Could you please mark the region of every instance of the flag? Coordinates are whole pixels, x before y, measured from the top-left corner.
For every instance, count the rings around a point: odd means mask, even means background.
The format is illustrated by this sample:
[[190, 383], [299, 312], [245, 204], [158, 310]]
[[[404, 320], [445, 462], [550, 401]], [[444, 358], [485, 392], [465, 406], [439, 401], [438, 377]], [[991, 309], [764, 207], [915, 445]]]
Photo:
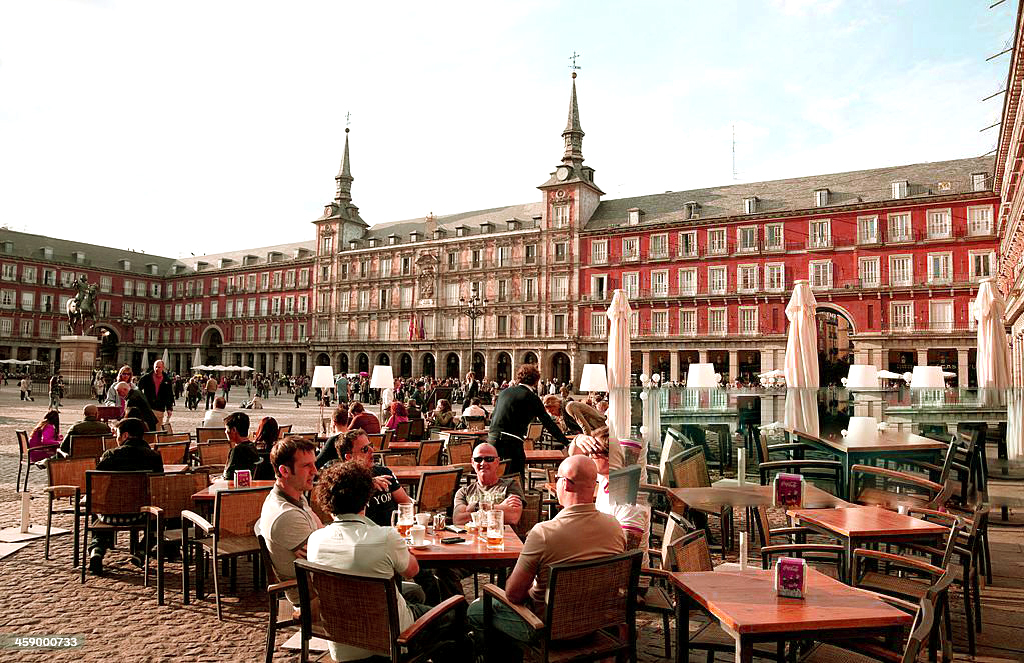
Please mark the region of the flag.
[[409, 333], [409, 339], [410, 341], [414, 340], [416, 333], [416, 328], [415, 315], [411, 315], [408, 329]]
[[419, 340], [425, 340], [426, 337], [425, 332], [424, 316], [422, 314], [419, 317], [418, 334]]

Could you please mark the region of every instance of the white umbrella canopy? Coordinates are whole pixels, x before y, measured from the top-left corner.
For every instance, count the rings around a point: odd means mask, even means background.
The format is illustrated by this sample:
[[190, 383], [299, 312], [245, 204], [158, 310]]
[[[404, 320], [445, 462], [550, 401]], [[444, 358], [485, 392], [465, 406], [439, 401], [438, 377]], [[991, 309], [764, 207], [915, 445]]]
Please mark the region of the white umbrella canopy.
[[141, 372], [144, 373], [148, 371], [149, 365], [149, 360], [148, 349], [144, 349], [141, 362]]
[[194, 354], [192, 362], [193, 368], [198, 368], [201, 364], [201, 358], [200, 349], [197, 347]]
[[786, 315], [790, 322], [784, 366], [784, 370], [787, 386], [794, 388], [817, 388], [819, 384], [819, 376], [817, 346], [817, 336], [815, 324], [816, 301], [807, 280], [797, 280], [790, 300], [785, 310]]
[[1010, 357], [1004, 319], [1005, 311], [1005, 304], [993, 278], [985, 278], [981, 282], [974, 306], [974, 315], [977, 321], [977, 361], [976, 365], [978, 388], [983, 389], [1004, 389], [1010, 386]]
[[165, 370], [167, 370], [170, 364], [169, 357], [169, 352], [167, 348], [165, 348], [162, 355], [161, 359], [164, 364]]
[[[630, 324], [631, 308], [624, 290], [618, 289], [613, 292], [611, 304], [607, 312], [609, 323], [608, 331], [607, 378], [609, 392], [609, 404], [607, 419], [609, 427], [610, 463], [622, 466], [623, 456], [619, 440], [629, 438], [630, 428], [631, 398], [630, 387], [631, 352]], [[641, 464], [646, 462], [646, 447], [641, 444]]]
[[806, 433], [817, 438], [820, 434], [816, 388], [787, 388], [784, 417], [787, 430]]

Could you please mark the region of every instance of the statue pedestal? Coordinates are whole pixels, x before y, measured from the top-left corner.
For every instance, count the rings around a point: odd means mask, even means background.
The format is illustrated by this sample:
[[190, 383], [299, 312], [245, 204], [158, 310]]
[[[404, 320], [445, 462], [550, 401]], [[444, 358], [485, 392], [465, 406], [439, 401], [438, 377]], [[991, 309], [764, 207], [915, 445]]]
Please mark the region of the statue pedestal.
[[92, 386], [100, 341], [97, 337], [80, 335], [68, 335], [60, 337], [61, 358], [60, 369], [65, 385], [65, 396], [75, 398], [92, 398], [94, 394]]

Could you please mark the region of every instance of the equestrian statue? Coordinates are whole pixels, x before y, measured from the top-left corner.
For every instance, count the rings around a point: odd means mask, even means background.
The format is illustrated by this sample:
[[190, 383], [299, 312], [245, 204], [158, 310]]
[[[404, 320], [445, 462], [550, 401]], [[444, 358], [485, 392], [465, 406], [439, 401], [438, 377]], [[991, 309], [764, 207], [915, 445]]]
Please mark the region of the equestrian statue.
[[[94, 301], [98, 288], [97, 284], [89, 284], [86, 276], [82, 275], [72, 284], [71, 289], [77, 290], [77, 295], [68, 300], [66, 307], [69, 331], [72, 335], [76, 334], [76, 328], [82, 327], [81, 334], [88, 334], [96, 323]], [[86, 319], [92, 320], [89, 328], [85, 328]]]

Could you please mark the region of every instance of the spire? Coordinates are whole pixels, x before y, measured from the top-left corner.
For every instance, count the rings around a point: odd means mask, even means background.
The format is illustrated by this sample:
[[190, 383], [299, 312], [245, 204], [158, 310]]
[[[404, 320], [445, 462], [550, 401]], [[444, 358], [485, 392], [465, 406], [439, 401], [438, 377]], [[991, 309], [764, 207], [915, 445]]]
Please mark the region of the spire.
[[584, 159], [582, 153], [582, 140], [585, 135], [581, 127], [580, 123], [575, 82], [577, 72], [572, 72], [572, 86], [570, 104], [567, 123], [566, 127], [562, 134], [565, 144], [565, 150], [562, 160], [564, 164], [580, 167]]
[[351, 196], [351, 185], [354, 179], [351, 174], [349, 156], [349, 142], [348, 135], [350, 130], [347, 126], [345, 130], [346, 135], [345, 140], [344, 155], [340, 170], [336, 178], [337, 185], [335, 201], [342, 203], [350, 203], [352, 199]]

